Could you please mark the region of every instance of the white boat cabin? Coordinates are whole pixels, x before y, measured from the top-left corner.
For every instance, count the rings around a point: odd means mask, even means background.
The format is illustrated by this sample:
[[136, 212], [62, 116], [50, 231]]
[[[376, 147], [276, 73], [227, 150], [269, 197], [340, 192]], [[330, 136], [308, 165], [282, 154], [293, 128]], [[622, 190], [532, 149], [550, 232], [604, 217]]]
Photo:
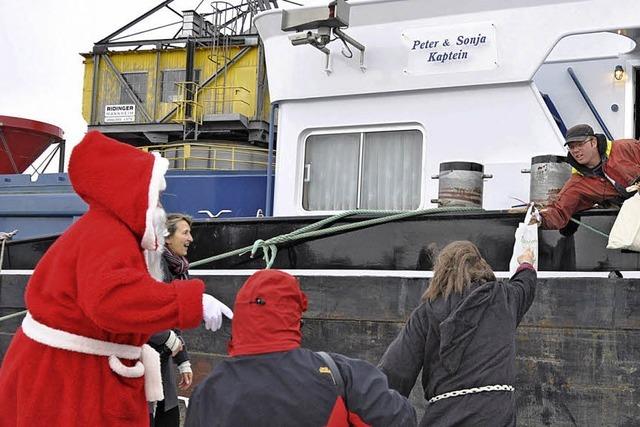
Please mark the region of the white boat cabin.
[[[633, 36], [640, 27], [640, 10], [637, 0], [586, 0], [582, 1], [532, 0], [454, 2], [447, 0], [386, 0], [350, 1], [338, 0], [333, 6], [267, 11], [254, 20], [265, 46], [271, 100], [279, 105], [274, 216], [325, 215], [352, 209], [408, 210], [434, 207], [431, 200], [438, 197], [438, 181], [433, 179], [441, 162], [460, 161], [480, 163], [493, 178], [484, 182], [484, 209], [505, 209], [529, 198], [529, 175], [521, 173], [535, 155], [564, 154], [562, 127], [586, 122], [598, 132], [608, 131], [614, 139], [639, 136], [634, 104], [640, 59]], [[602, 121], [601, 125], [578, 88], [579, 84]]]

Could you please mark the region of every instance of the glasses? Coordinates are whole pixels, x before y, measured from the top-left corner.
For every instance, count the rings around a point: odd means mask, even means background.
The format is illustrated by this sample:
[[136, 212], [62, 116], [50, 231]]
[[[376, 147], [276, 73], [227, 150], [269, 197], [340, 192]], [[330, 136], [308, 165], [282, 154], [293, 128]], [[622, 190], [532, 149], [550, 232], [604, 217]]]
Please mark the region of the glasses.
[[591, 142], [592, 139], [590, 138], [587, 139], [581, 142], [572, 142], [567, 144], [568, 148], [568, 150], [572, 152], [583, 148], [586, 143]]

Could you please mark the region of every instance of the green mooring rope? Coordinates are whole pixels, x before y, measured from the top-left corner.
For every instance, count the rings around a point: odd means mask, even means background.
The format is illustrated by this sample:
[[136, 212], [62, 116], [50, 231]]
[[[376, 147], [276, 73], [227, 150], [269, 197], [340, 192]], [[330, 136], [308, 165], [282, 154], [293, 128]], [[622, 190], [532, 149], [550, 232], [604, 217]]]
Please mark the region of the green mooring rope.
[[[255, 241], [253, 245], [210, 257], [190, 263], [190, 267], [193, 267], [220, 260], [237, 255], [242, 255], [250, 251], [252, 257], [261, 249], [267, 269], [271, 268], [277, 255], [277, 245], [290, 242], [344, 232], [357, 229], [417, 216], [441, 213], [460, 212], [478, 212], [482, 209], [459, 207], [422, 209], [417, 211], [391, 211], [369, 210], [351, 210], [332, 216], [289, 233], [281, 235], [265, 240], [259, 239]], [[357, 215], [384, 215], [378, 218], [358, 222], [324, 229], [322, 227], [347, 217]], [[572, 217], [572, 221], [604, 237], [609, 238], [607, 234]], [[26, 310], [0, 317], [0, 322], [26, 314]]]
[[594, 232], [608, 239], [609, 235], [591, 226], [587, 225], [587, 224], [576, 219], [572, 217], [569, 219], [573, 222], [583, 226], [589, 230]]
[[[190, 267], [193, 267], [227, 258], [236, 255], [242, 255], [249, 252], [253, 258], [258, 250], [262, 250], [267, 269], [271, 268], [277, 254], [277, 245], [296, 241], [339, 233], [380, 224], [417, 216], [441, 213], [460, 212], [479, 212], [483, 210], [477, 208], [455, 207], [445, 207], [411, 211], [352, 210], [344, 212], [324, 219], [289, 233], [264, 240], [260, 239], [255, 241], [253, 245], [249, 246], [200, 260], [190, 263]], [[362, 215], [384, 215], [378, 218], [366, 220], [355, 223], [326, 228], [321, 228], [341, 219], [357, 214]]]
[[7, 315], [0, 317], [0, 322], [2, 322], [9, 319], [23, 315], [27, 313], [27, 310], [23, 310], [23, 311], [18, 312]]

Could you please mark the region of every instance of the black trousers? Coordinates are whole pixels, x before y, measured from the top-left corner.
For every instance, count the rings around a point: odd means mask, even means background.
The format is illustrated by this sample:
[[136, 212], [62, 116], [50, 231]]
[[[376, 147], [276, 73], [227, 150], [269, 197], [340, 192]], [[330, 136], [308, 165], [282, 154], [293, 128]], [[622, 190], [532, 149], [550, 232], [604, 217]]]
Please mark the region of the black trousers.
[[164, 405], [165, 401], [160, 401], [157, 405], [155, 413], [155, 417], [150, 418], [150, 427], [179, 427], [180, 417], [179, 407], [177, 406], [165, 412]]

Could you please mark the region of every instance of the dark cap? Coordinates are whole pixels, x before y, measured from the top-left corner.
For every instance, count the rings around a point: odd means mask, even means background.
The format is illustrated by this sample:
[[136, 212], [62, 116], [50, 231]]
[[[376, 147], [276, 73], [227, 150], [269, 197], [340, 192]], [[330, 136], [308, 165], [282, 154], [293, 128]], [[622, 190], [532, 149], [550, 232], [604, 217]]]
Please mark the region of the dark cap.
[[574, 126], [567, 130], [565, 141], [565, 145], [572, 142], [581, 142], [585, 140], [590, 137], [595, 136], [594, 132], [591, 126], [584, 124], [580, 124]]

